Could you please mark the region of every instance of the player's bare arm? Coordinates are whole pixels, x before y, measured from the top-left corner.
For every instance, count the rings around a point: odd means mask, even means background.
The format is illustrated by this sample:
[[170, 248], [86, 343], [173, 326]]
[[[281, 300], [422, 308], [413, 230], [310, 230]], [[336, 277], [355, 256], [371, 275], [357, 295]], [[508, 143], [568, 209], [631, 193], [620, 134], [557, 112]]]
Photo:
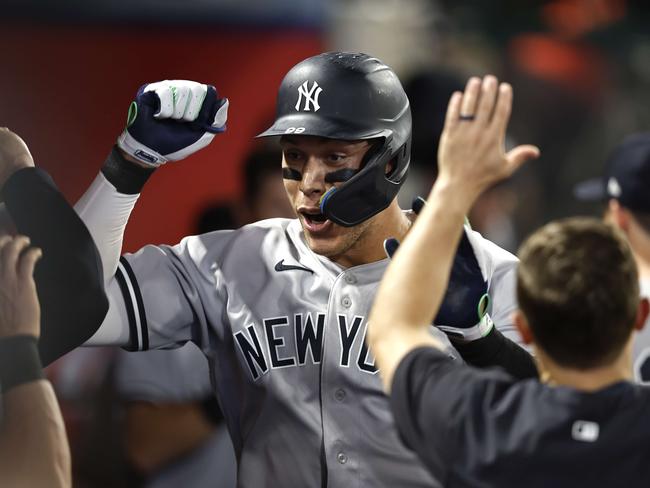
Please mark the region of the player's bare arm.
[[51, 385], [43, 377], [36, 347], [36, 342], [40, 334], [40, 310], [33, 275], [34, 266], [42, 254], [39, 248], [29, 247], [29, 239], [23, 236], [12, 237], [4, 236], [0, 238], [0, 376], [3, 414], [0, 437], [0, 469], [3, 485], [11, 486], [58, 487], [71, 487], [70, 456], [66, 434], [59, 408]]
[[495, 77], [487, 76], [482, 80], [475, 78], [469, 80], [464, 93], [454, 93], [449, 103], [444, 130], [441, 139], [439, 153], [440, 174], [419, 217], [391, 263], [383, 279], [369, 319], [369, 341], [382, 375], [385, 390], [389, 390], [394, 371], [402, 358], [411, 350], [421, 345], [442, 346], [428, 334], [428, 327], [442, 302], [455, 250], [460, 238], [465, 216], [480, 193], [490, 185], [510, 175], [525, 161], [538, 155], [540, 150], [533, 146], [519, 146], [506, 153], [504, 149], [504, 139], [512, 102], [512, 88], [506, 83], [499, 84]]

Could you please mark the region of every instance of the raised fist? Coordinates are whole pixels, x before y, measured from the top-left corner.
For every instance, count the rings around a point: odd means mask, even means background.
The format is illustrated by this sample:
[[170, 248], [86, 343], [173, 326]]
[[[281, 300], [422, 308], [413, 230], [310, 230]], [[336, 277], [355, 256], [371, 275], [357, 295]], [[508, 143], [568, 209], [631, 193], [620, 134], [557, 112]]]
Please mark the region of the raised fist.
[[141, 86], [129, 109], [127, 125], [117, 141], [118, 147], [128, 155], [147, 166], [157, 167], [166, 162], [181, 160], [207, 146], [212, 140], [215, 134], [225, 131], [227, 118], [228, 100], [219, 98], [214, 86], [185, 80], [166, 80]]

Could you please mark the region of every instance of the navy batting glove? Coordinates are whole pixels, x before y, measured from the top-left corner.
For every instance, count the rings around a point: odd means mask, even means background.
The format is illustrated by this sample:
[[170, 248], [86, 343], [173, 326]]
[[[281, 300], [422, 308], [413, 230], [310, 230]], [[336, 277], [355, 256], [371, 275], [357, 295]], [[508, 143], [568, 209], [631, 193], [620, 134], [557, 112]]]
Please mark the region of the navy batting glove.
[[[489, 304], [488, 285], [485, 279], [465, 229], [455, 255], [447, 289], [438, 313], [434, 320], [434, 325], [447, 334], [452, 342], [468, 342], [479, 339], [487, 335], [493, 326], [492, 322], [487, 312]], [[392, 257], [400, 245], [396, 239], [391, 238], [384, 241], [384, 248], [387, 255]], [[413, 210], [417, 215], [426, 203], [424, 199], [418, 197], [413, 202]]]
[[225, 131], [227, 118], [228, 100], [219, 98], [216, 90], [213, 86], [185, 80], [168, 80], [141, 86], [129, 109], [127, 125], [117, 142], [119, 148], [148, 166], [157, 167], [168, 161], [175, 161], [183, 159], [205, 147], [211, 142], [215, 134]]

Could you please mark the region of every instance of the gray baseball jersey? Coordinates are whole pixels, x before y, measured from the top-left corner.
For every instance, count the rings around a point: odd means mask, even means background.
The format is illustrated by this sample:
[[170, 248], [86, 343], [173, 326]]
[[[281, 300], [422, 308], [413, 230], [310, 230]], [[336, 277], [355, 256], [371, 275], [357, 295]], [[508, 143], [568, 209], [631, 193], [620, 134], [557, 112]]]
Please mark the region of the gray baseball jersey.
[[[637, 332], [633, 344], [633, 365], [635, 380], [639, 383], [650, 385], [650, 317], [646, 322], [645, 326], [642, 331]], [[640, 286], [641, 296], [646, 297], [650, 297], [650, 279], [641, 279]]]
[[[141, 401], [155, 403], [200, 402], [213, 393], [210, 378], [208, 364], [204, 355], [194, 344], [189, 343], [180, 348], [172, 350], [153, 350], [136, 354], [122, 352], [116, 357], [115, 378], [116, 388], [122, 399], [129, 401]], [[236, 461], [231, 441], [225, 426], [221, 424], [215, 430], [210, 439], [190, 453], [159, 470], [146, 481], [146, 488], [172, 488], [180, 486], [188, 488], [232, 488], [236, 486]]]
[[[189, 237], [176, 246], [146, 246], [136, 254], [123, 256], [116, 276], [126, 303], [134, 349], [171, 347], [193, 340], [209, 359], [212, 380], [229, 428], [238, 461], [238, 484], [243, 487], [278, 486], [333, 486], [358, 487], [439, 486], [410, 450], [405, 448], [396, 431], [389, 405], [365, 340], [366, 319], [388, 259], [346, 269], [313, 252], [306, 246], [299, 220], [271, 219], [237, 229]], [[487, 280], [492, 298], [491, 315], [496, 325], [511, 338], [516, 338], [509, 319], [514, 308], [516, 258], [473, 232], [467, 231]]]

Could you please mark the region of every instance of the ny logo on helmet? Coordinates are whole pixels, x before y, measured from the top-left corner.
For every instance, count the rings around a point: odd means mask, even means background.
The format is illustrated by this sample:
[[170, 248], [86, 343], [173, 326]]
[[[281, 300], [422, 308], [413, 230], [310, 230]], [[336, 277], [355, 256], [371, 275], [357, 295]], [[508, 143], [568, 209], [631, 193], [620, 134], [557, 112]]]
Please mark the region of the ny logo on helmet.
[[298, 100], [295, 106], [295, 110], [300, 110], [300, 106], [304, 96], [304, 106], [303, 111], [310, 111], [310, 104], [314, 112], [318, 111], [320, 107], [318, 100], [321, 93], [322, 89], [315, 80], [310, 89], [308, 86], [308, 81], [306, 81], [298, 88], [299, 96]]

